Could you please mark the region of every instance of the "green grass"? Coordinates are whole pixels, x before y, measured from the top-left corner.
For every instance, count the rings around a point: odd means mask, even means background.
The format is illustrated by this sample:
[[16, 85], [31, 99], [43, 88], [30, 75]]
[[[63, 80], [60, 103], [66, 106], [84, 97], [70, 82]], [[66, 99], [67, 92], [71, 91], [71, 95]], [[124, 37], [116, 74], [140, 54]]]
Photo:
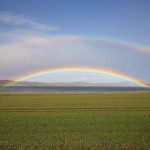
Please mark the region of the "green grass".
[[144, 93], [114, 93], [108, 94], [104, 93], [98, 94], [34, 94], [25, 95], [27, 94], [19, 95], [0, 95], [0, 149], [14, 149], [12, 150], [21, 149], [67, 149], [88, 149], [92, 150], [101, 149], [105, 149], [109, 150], [116, 149], [122, 149], [133, 150], [135, 149], [146, 150], [150, 149], [150, 95], [149, 91]]

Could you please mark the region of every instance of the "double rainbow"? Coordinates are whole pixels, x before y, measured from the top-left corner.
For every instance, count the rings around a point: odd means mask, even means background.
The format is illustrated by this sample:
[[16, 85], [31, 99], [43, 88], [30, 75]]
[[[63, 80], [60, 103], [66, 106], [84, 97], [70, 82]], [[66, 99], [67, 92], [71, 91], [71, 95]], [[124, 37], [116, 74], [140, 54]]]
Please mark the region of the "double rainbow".
[[[64, 42], [77, 41], [77, 42], [81, 41], [82, 42], [101, 42], [116, 45], [126, 47], [130, 49], [138, 51], [143, 53], [150, 54], [150, 47], [148, 46], [143, 45], [118, 38], [102, 36], [71, 36], [73, 35], [68, 36], [62, 35], [58, 35], [60, 36], [55, 36], [47, 37], [39, 39], [34, 39], [27, 41], [22, 42], [12, 45], [14, 44], [12, 44], [7, 47], [2, 47], [0, 48], [0, 52], [4, 53], [8, 51], [14, 51], [34, 46], [41, 46], [47, 44], [57, 42], [55, 43]], [[60, 73], [71, 72], [88, 72], [102, 74], [118, 78], [128, 81], [129, 81], [137, 85], [144, 87], [149, 87], [149, 85], [140, 80], [137, 79], [121, 73], [114, 71], [107, 70], [98, 68], [80, 67], [65, 67], [63, 68], [58, 68], [42, 70], [28, 74], [23, 75], [17, 78], [12, 82], [10, 82], [4, 85], [4, 86], [8, 87], [7, 86], [15, 85], [17, 82], [26, 80], [32, 78], [48, 74]]]
[[121, 73], [115, 71], [103, 69], [97, 68], [81, 67], [64, 67], [62, 68], [56, 68], [52, 69], [42, 70], [28, 74], [23, 75], [15, 79], [15, 80], [4, 85], [4, 87], [6, 87], [14, 85], [18, 82], [27, 80], [35, 77], [51, 74], [62, 73], [72, 72], [76, 72], [83, 73], [81, 72], [91, 73], [102, 74], [106, 75], [120, 79], [122, 79], [130, 82], [142, 87], [147, 87], [145, 88], [149, 87], [149, 85], [140, 80], [137, 79]]

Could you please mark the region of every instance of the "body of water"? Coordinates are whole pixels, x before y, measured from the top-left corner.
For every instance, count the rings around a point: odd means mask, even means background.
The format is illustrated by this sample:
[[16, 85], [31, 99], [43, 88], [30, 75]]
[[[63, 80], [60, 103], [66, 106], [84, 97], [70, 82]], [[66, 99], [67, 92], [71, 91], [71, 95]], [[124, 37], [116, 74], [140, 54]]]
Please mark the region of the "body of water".
[[0, 92], [121, 92], [138, 91], [150, 91], [150, 89], [149, 88], [137, 87], [101, 87], [85, 86], [33, 86], [35, 87], [29, 86], [12, 86], [10, 87], [6, 87], [0, 88]]

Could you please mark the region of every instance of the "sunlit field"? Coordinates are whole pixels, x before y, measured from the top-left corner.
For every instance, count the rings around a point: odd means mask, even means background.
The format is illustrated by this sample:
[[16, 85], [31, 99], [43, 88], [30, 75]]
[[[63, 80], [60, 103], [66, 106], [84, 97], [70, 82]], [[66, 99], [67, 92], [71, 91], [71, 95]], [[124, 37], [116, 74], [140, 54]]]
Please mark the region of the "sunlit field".
[[14, 150], [19, 149], [50, 149], [79, 150], [114, 150], [118, 149], [127, 150], [146, 150], [150, 149], [150, 92], [132, 93], [110, 93], [68, 94], [42, 94], [38, 93], [22, 94], [0, 94], [0, 149], [10, 149]]

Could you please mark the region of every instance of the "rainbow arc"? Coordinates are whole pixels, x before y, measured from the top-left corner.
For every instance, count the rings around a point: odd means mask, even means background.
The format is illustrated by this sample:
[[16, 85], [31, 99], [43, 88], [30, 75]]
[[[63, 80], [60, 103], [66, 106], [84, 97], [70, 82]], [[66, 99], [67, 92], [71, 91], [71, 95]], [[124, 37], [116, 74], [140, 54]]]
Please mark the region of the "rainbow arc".
[[38, 72], [33, 72], [29, 74], [25, 74], [15, 79], [15, 80], [4, 85], [4, 87], [6, 87], [14, 85], [18, 82], [23, 81], [25, 81], [32, 78], [39, 77], [44, 75], [53, 74], [61, 73], [74, 72], [81, 72], [79, 73], [83, 72], [92, 73], [101, 74], [109, 76], [116, 78], [125, 80], [135, 84], [142, 87], [146, 87], [146, 88], [150, 86], [146, 83], [140, 80], [133, 77], [127, 76], [129, 75], [122, 74], [122, 73], [110, 70], [103, 69], [99, 68], [81, 67], [63, 67], [61, 68], [53, 68], [44, 70], [36, 71]]
[[4, 51], [15, 50], [13, 51], [19, 50], [25, 48], [36, 46], [40, 46], [51, 43], [55, 43], [68, 42], [75, 41], [80, 42], [78, 41], [85, 42], [100, 42], [108, 44], [116, 45], [124, 47], [128, 47], [126, 48], [137, 51], [148, 54], [150, 54], [150, 46], [146, 46], [142, 44], [140, 44], [136, 42], [129, 41], [119, 38], [112, 37], [108, 36], [83, 36], [67, 35], [60, 35], [56, 36], [52, 36], [43, 38], [37, 38], [26, 41], [21, 42], [14, 44], [12, 44], [7, 47], [2, 47], [1, 46], [0, 51]]

